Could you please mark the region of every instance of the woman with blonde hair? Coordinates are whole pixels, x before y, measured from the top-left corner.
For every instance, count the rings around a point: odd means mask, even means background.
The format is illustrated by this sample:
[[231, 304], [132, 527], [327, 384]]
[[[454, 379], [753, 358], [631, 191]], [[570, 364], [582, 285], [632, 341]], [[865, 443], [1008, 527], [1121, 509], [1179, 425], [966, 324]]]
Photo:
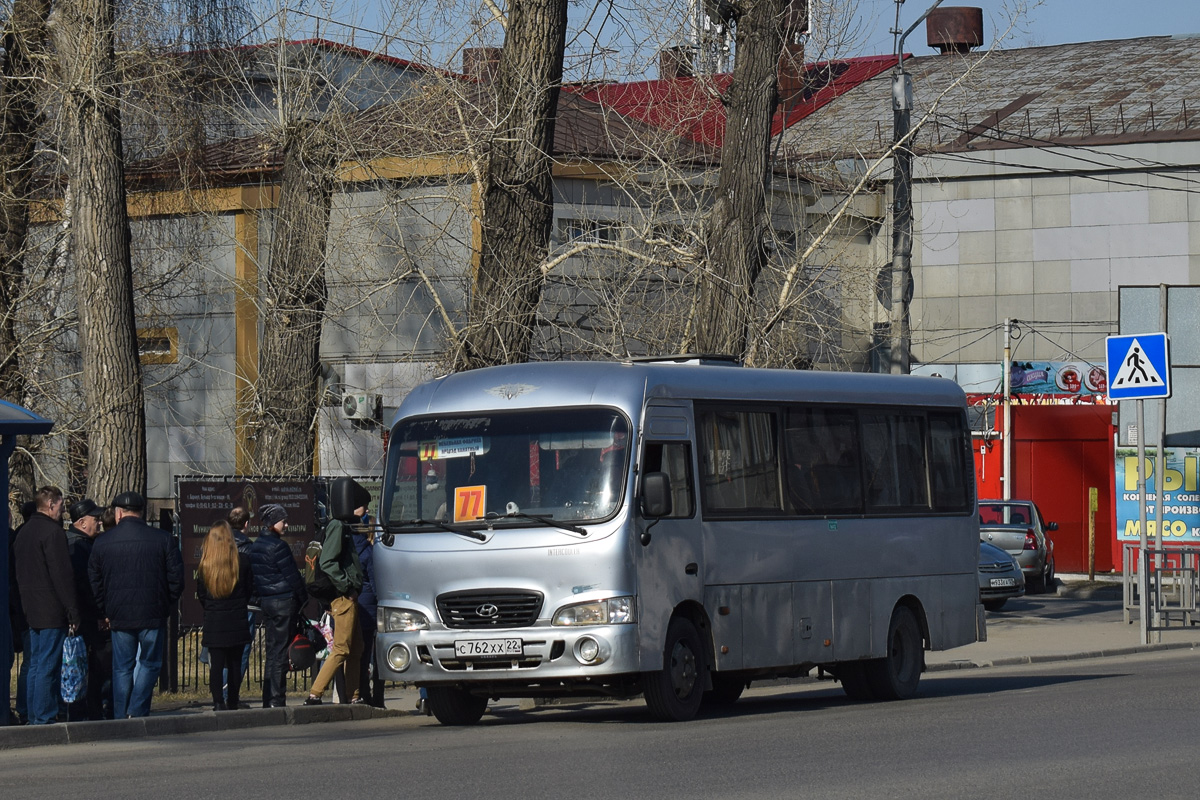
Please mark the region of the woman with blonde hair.
[[[236, 710], [239, 706], [240, 687], [242, 682], [241, 653], [251, 638], [246, 619], [254, 584], [248, 555], [238, 552], [231, 527], [227, 521], [219, 520], [212, 524], [203, 544], [197, 579], [198, 598], [204, 610], [202, 643], [209, 651], [210, 686], [215, 710]], [[223, 677], [227, 673], [227, 691], [223, 691]]]

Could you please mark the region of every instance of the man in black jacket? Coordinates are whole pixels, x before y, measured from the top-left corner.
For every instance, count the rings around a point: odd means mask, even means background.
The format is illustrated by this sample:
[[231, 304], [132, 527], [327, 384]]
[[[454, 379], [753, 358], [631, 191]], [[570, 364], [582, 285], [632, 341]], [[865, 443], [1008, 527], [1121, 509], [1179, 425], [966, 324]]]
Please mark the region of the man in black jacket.
[[114, 714], [118, 718], [148, 716], [155, 685], [161, 671], [166, 622], [183, 592], [183, 567], [179, 550], [165, 531], [152, 527], [141, 519], [146, 500], [136, 492], [123, 492], [112, 501], [117, 525], [96, 540], [89, 563], [89, 578], [101, 617], [107, 621], [112, 633]]
[[103, 623], [89, 582], [88, 567], [95, 539], [100, 530], [100, 519], [104, 510], [88, 497], [69, 506], [71, 524], [66, 533], [67, 546], [72, 566], [81, 620], [79, 631], [85, 641], [88, 657], [87, 695], [68, 706], [68, 720], [83, 720], [112, 719], [112, 667], [111, 634]]
[[73, 634], [80, 621], [72, 570], [61, 521], [64, 500], [61, 490], [55, 487], [42, 487], [36, 494], [37, 510], [21, 530], [15, 545], [17, 583], [30, 632], [30, 648], [25, 655], [29, 662], [27, 690], [28, 720], [30, 725], [48, 724], [56, 721], [59, 705], [61, 662], [63, 643], [68, 633]]
[[261, 610], [260, 623], [264, 631], [264, 655], [263, 708], [286, 706], [286, 673], [289, 667], [288, 647], [297, 623], [297, 616], [306, 596], [304, 584], [290, 547], [280, 536], [286, 526], [287, 511], [277, 504], [266, 504], [258, 511], [264, 527], [260, 536], [252, 543], [250, 551], [251, 566]]

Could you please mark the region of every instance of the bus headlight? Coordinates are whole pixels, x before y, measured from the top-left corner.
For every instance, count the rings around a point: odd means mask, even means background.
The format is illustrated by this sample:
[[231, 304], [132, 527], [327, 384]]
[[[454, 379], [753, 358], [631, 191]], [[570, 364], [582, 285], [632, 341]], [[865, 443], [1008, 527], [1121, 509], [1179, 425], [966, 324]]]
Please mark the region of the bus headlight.
[[413, 631], [428, 630], [430, 626], [428, 617], [422, 613], [412, 610], [378, 606], [377, 611], [377, 631], [383, 633]]
[[632, 623], [636, 621], [635, 598], [631, 596], [624, 596], [564, 606], [556, 611], [553, 618], [553, 625], [558, 626], [599, 625]]

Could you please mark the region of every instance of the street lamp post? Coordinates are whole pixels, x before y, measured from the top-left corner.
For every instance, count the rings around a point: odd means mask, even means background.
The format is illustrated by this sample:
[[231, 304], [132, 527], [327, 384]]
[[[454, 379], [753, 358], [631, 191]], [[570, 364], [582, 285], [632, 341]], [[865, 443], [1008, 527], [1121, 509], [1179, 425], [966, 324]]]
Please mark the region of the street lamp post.
[[[912, 298], [913, 283], [911, 265], [913, 228], [912, 211], [912, 153], [909, 140], [913, 99], [912, 80], [903, 65], [903, 45], [906, 39], [943, 0], [936, 0], [895, 42], [896, 65], [893, 72], [892, 89], [892, 103], [894, 118], [893, 155], [893, 185], [892, 297], [890, 327], [890, 373], [907, 375], [910, 371], [910, 322], [909, 305]], [[898, 35], [900, 9], [905, 0], [896, 0], [896, 26], [892, 32]]]

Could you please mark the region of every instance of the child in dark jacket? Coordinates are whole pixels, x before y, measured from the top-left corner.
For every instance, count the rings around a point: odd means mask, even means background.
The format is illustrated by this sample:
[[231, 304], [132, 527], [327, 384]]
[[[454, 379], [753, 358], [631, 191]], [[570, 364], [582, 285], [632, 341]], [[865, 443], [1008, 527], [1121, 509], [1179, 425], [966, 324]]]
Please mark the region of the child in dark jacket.
[[[198, 569], [198, 597], [204, 612], [202, 643], [209, 650], [210, 686], [215, 710], [238, 709], [242, 679], [241, 658], [242, 652], [251, 635], [245, 621], [254, 585], [249, 556], [238, 551], [230, 525], [223, 519], [212, 525], [204, 543]], [[223, 674], [228, 676], [227, 695], [223, 686]]]

